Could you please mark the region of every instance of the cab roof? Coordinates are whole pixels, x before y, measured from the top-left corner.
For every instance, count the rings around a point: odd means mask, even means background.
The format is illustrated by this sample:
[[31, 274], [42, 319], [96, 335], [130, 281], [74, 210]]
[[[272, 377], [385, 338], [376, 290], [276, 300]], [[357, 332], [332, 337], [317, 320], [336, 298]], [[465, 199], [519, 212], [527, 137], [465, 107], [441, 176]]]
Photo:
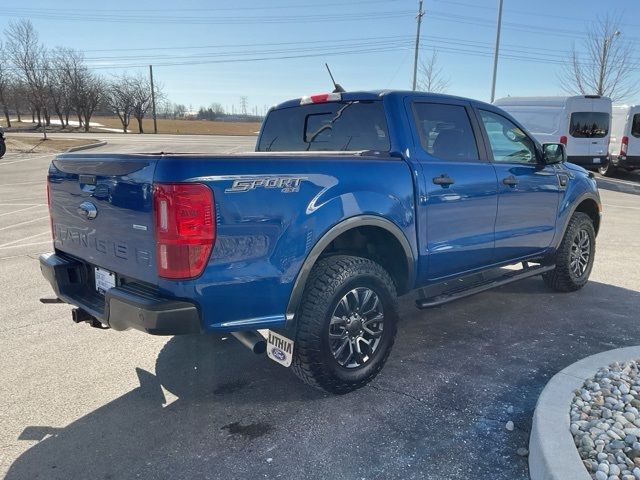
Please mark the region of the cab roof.
[[[410, 96], [414, 98], [422, 98], [427, 99], [429, 98], [446, 99], [471, 102], [478, 105], [485, 105], [489, 106], [490, 104], [473, 99], [450, 95], [427, 92], [404, 90], [373, 90], [369, 91], [350, 91], [341, 93], [341, 101], [365, 101], [378, 100], [384, 97], [390, 96], [403, 97]], [[301, 101], [304, 97], [289, 100], [276, 105], [272, 108], [276, 109], [292, 107], [301, 105]]]

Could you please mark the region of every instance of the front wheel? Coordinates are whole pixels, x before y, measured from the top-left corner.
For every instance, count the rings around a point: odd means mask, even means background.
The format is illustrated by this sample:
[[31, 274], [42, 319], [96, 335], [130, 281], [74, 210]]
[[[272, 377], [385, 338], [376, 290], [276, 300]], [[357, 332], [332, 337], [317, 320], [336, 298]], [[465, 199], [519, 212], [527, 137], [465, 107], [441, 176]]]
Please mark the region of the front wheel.
[[564, 237], [556, 254], [556, 266], [554, 270], [543, 274], [543, 279], [548, 286], [557, 291], [564, 292], [576, 291], [584, 286], [587, 282], [593, 266], [595, 251], [595, 231], [592, 220], [587, 214], [580, 212], [575, 212], [569, 222]]
[[339, 255], [322, 259], [313, 267], [306, 286], [298, 316], [295, 346], [292, 367], [297, 376], [308, 384], [333, 393], [345, 393], [363, 386], [376, 376], [382, 368], [391, 350], [395, 338], [398, 315], [395, 285], [387, 271], [377, 263], [365, 258]]

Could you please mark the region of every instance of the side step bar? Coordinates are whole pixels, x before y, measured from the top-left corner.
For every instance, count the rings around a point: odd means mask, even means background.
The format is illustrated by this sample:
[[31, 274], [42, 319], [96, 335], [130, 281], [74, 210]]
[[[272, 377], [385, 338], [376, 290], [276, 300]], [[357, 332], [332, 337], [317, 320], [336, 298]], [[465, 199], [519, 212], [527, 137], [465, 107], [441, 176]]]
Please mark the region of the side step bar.
[[[511, 271], [495, 278], [472, 282], [466, 285], [461, 285], [450, 288], [435, 296], [421, 298], [416, 301], [417, 308], [422, 309], [431, 308], [459, 299], [463, 298], [491, 289], [530, 277], [542, 274], [555, 268], [555, 265], [548, 266], [540, 265], [530, 266], [525, 262], [522, 269]], [[425, 295], [422, 290], [421, 294]]]

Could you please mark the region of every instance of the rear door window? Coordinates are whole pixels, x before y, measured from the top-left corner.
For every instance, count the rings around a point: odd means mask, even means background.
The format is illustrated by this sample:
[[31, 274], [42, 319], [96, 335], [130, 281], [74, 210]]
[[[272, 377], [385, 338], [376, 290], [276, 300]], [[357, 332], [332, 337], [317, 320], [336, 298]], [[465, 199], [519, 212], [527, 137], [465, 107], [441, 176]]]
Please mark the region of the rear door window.
[[382, 101], [352, 101], [350, 102], [332, 102], [304, 105], [274, 110], [267, 116], [257, 151], [277, 151], [281, 152], [304, 151], [355, 151], [368, 150], [385, 152], [390, 150], [388, 130]]
[[600, 112], [572, 112], [570, 119], [570, 135], [575, 138], [600, 138], [604, 137], [608, 134], [609, 130], [610, 115], [608, 113]]
[[431, 155], [441, 159], [454, 161], [471, 160], [478, 160], [479, 156], [476, 141], [470, 120], [465, 107], [458, 105], [420, 102], [414, 104], [415, 119], [423, 149]]
[[635, 138], [640, 138], [640, 114], [636, 114], [633, 116], [631, 132], [632, 136], [637, 137]]

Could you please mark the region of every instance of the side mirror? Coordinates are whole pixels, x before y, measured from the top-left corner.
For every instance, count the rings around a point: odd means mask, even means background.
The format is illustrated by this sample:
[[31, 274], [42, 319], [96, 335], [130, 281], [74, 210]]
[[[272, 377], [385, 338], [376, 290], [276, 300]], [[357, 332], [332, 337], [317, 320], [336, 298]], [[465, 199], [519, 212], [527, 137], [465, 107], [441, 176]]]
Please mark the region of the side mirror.
[[545, 165], [555, 164], [559, 163], [566, 162], [567, 158], [566, 150], [564, 144], [558, 143], [545, 143], [542, 145], [543, 151], [543, 161]]

